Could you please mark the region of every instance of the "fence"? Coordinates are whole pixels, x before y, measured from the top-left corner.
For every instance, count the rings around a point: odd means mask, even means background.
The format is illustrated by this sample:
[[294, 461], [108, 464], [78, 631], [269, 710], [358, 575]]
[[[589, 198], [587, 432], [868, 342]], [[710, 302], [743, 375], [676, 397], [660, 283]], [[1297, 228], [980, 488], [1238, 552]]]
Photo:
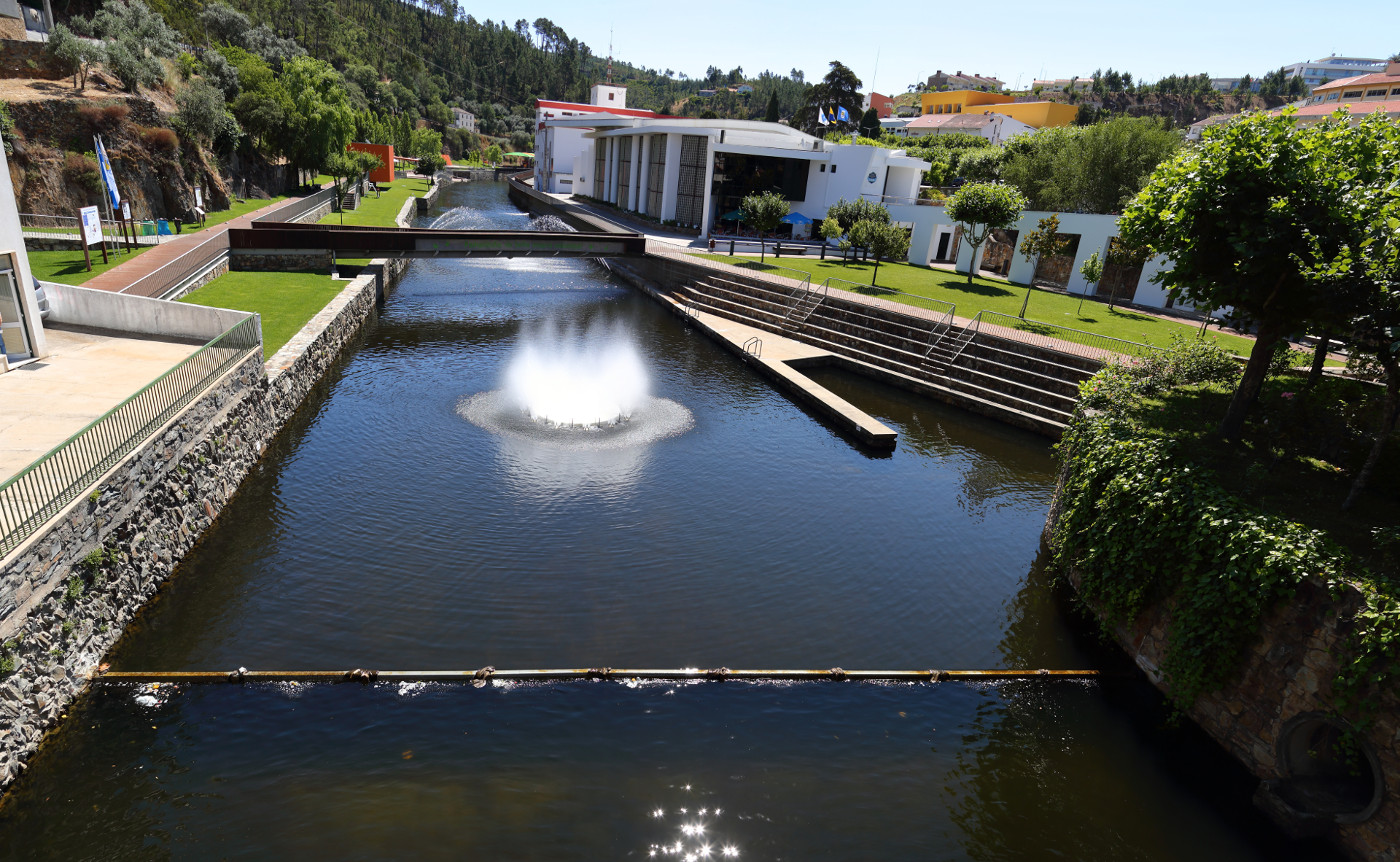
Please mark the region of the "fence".
[[335, 203], [337, 191], [336, 186], [332, 185], [300, 200], [286, 205], [273, 212], [256, 219], [262, 222], [274, 222], [281, 223], [298, 221], [303, 217], [314, 210], [329, 203]]
[[[78, 217], [20, 213], [19, 217], [23, 237], [28, 238], [68, 240], [79, 241], [81, 234], [81, 224]], [[101, 220], [104, 238], [114, 245], [126, 245], [125, 229], [120, 223], [105, 218]], [[153, 227], [151, 236], [143, 234], [142, 229], [143, 222], [137, 222], [135, 240], [138, 245], [154, 245], [160, 242], [160, 236], [156, 235]]]
[[170, 420], [212, 382], [261, 347], [261, 335], [257, 316], [251, 315], [224, 332], [156, 380], [97, 419], [0, 486], [0, 556], [8, 554], [49, 519], [63, 510], [108, 470], [136, 449], [137, 445]]
[[[1104, 359], [1103, 352], [1136, 356], [1148, 355], [1160, 349], [1150, 345], [1034, 320], [1026, 319], [991, 311], [983, 310], [976, 317], [993, 328], [990, 332], [985, 326], [979, 330], [986, 334], [1007, 338], [1058, 352], [1098, 359]], [[1014, 329], [1013, 333], [1003, 331]]]
[[178, 257], [134, 281], [120, 292], [139, 296], [163, 297], [228, 254], [228, 237], [226, 233], [218, 233]]
[[[703, 256], [665, 249], [649, 249], [650, 254], [663, 257], [675, 257], [690, 263], [721, 271], [733, 268], [744, 269], [773, 284], [783, 291], [793, 291], [799, 286], [810, 290], [811, 274], [800, 270], [753, 260], [728, 260], [721, 262], [711, 260]], [[793, 281], [799, 284], [794, 286]]]

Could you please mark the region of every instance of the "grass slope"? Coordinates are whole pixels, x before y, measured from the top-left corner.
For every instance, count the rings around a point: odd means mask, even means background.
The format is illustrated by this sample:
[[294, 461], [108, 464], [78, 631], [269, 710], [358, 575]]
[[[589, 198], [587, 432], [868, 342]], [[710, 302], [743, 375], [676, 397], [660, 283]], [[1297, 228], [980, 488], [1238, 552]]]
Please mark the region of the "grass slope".
[[91, 272], [87, 271], [82, 249], [48, 251], [28, 251], [27, 255], [33, 275], [43, 281], [53, 281], [66, 284], [80, 285], [97, 275], [131, 259], [135, 255], [146, 251], [150, 247], [138, 247], [129, 254], [124, 248], [119, 256], [109, 251], [108, 264], [103, 264], [100, 249], [91, 250], [93, 267]]
[[318, 312], [345, 287], [345, 283], [331, 280], [328, 273], [229, 272], [178, 300], [194, 304], [260, 313], [264, 343], [264, 358], [270, 358]]
[[[1026, 287], [977, 277], [969, 285], [966, 275], [907, 263], [881, 263], [876, 280], [880, 287], [900, 291], [905, 295], [869, 288], [874, 263], [782, 257], [773, 264], [811, 274], [814, 286], [831, 277], [856, 283], [831, 286], [919, 306], [919, 296], [956, 304], [958, 317], [970, 318], [983, 309], [1013, 316], [1019, 314]], [[1128, 341], [1165, 346], [1174, 334], [1195, 338], [1199, 325], [1175, 322], [1120, 308], [1109, 309], [1106, 304], [1088, 299], [1079, 312], [1080, 298], [1036, 288], [1032, 291], [1025, 328], [1034, 331], [1037, 322], [1072, 328]], [[1248, 355], [1254, 340], [1209, 330], [1206, 335], [1231, 354]], [[722, 255], [700, 255], [717, 261], [757, 263], [757, 259]]]

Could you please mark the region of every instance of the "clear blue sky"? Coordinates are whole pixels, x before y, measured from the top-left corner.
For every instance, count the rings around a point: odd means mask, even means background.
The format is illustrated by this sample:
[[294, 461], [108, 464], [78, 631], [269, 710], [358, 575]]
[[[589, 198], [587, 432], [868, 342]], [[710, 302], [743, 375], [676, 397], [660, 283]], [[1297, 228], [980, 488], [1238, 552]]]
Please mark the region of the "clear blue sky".
[[1192, 0], [1152, 5], [1091, 0], [1060, 6], [1049, 3], [868, 3], [815, 0], [793, 3], [748, 2], [700, 5], [634, 0], [595, 4], [558, 0], [463, 0], [463, 8], [479, 20], [549, 19], [605, 57], [612, 28], [615, 56], [638, 65], [702, 77], [710, 64], [728, 70], [741, 65], [747, 75], [802, 69], [810, 82], [824, 75], [832, 59], [849, 65], [869, 89], [894, 95], [939, 69], [996, 76], [1013, 86], [1040, 77], [1088, 76], [1097, 68], [1114, 68], [1150, 81], [1168, 74], [1205, 72], [1215, 76], [1259, 75], [1285, 64], [1336, 54], [1383, 58], [1400, 51], [1400, 7], [1391, 0], [1353, 0], [1330, 12], [1318, 2], [1238, 3]]

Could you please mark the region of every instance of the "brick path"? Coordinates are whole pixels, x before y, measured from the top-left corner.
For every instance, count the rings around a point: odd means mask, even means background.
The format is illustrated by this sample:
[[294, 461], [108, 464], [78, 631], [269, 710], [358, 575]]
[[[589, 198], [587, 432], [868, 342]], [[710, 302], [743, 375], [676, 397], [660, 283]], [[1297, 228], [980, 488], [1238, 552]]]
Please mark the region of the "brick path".
[[171, 237], [137, 256], [85, 282], [83, 287], [121, 293], [138, 280], [164, 265], [176, 260], [194, 248], [212, 239], [227, 247], [227, 230], [231, 227], [248, 227], [254, 219], [263, 217], [284, 207], [301, 204], [301, 198], [292, 198], [287, 200], [268, 205], [212, 228]]

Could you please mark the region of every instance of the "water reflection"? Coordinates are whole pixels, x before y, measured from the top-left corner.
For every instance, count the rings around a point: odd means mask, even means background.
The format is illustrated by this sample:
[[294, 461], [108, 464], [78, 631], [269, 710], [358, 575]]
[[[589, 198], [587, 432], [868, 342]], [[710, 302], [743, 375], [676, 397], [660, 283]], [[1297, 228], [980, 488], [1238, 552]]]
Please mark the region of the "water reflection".
[[701, 791], [689, 784], [668, 786], [664, 795], [672, 801], [669, 805], [660, 805], [649, 812], [648, 818], [657, 826], [657, 838], [646, 846], [646, 855], [650, 858], [674, 858], [690, 862], [707, 859], [739, 858], [740, 848], [726, 832], [725, 811], [711, 801], [713, 794]]

